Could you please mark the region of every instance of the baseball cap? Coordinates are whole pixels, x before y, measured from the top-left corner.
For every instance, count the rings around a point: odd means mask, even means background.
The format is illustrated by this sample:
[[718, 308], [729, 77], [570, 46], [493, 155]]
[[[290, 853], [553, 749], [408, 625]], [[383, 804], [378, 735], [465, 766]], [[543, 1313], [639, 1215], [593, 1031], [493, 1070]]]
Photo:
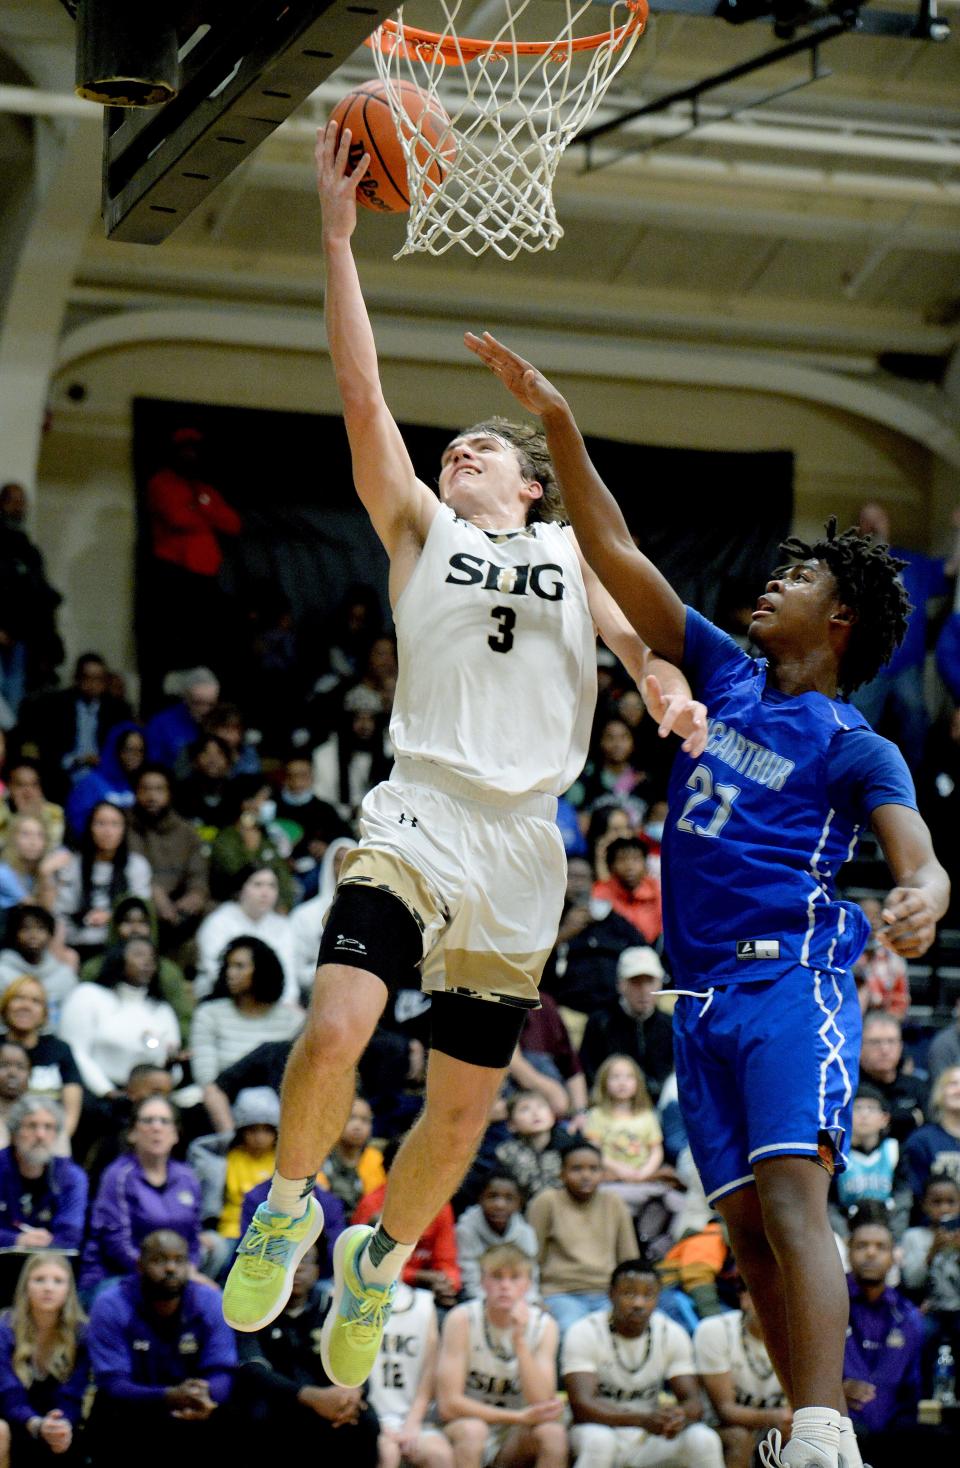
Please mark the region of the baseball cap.
[[617, 966], [617, 979], [622, 980], [638, 977], [649, 977], [661, 981], [664, 976], [664, 970], [660, 959], [654, 949], [648, 946], [634, 946], [621, 951]]

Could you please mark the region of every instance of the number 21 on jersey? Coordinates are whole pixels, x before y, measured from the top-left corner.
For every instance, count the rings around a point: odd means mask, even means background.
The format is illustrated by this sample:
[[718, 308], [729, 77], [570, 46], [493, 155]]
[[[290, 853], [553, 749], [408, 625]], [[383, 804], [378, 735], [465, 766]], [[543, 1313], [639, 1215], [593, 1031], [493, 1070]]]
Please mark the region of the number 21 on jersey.
[[[712, 772], [706, 764], [698, 764], [687, 781], [687, 788], [691, 793], [677, 822], [677, 829], [688, 833], [710, 838], [716, 838], [731, 815], [733, 805], [742, 790], [740, 786], [724, 783], [714, 783]], [[701, 807], [697, 820], [692, 819], [693, 813]]]

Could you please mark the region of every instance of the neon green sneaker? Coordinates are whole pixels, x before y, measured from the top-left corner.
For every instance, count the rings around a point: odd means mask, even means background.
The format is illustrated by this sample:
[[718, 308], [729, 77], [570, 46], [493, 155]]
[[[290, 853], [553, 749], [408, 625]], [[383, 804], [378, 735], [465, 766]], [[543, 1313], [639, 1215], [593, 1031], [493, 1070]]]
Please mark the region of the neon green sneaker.
[[358, 1258], [363, 1247], [374, 1231], [368, 1225], [357, 1225], [346, 1229], [339, 1237], [334, 1248], [334, 1295], [321, 1331], [321, 1363], [330, 1380], [341, 1387], [356, 1387], [363, 1384], [371, 1372], [391, 1310], [396, 1290], [396, 1283], [386, 1287], [364, 1284], [358, 1272]]
[[322, 1232], [324, 1218], [318, 1202], [311, 1196], [304, 1217], [296, 1219], [270, 1211], [265, 1201], [258, 1207], [239, 1246], [224, 1289], [223, 1314], [226, 1323], [238, 1331], [255, 1332], [271, 1322], [282, 1311], [290, 1296], [295, 1272], [300, 1261]]

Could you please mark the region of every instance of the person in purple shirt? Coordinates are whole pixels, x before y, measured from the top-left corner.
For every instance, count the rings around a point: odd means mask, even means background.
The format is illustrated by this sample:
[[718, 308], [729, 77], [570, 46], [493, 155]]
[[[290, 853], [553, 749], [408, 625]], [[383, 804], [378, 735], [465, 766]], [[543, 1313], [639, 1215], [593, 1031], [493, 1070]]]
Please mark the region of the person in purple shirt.
[[150, 1095], [135, 1104], [128, 1133], [130, 1151], [110, 1164], [104, 1171], [92, 1208], [80, 1274], [80, 1286], [87, 1300], [106, 1279], [130, 1274], [137, 1269], [143, 1240], [156, 1230], [168, 1227], [186, 1239], [191, 1267], [196, 1273], [201, 1255], [201, 1184], [192, 1168], [170, 1156], [179, 1138], [178, 1119], [174, 1105], [163, 1095]]
[[0, 1152], [0, 1249], [53, 1249], [76, 1252], [82, 1239], [88, 1189], [86, 1174], [71, 1160], [53, 1155], [64, 1118], [60, 1105], [49, 1097], [27, 1094], [12, 1107], [7, 1119], [12, 1145]]
[[82, 1315], [68, 1259], [53, 1252], [35, 1254], [25, 1262], [17, 1283], [12, 1309], [0, 1319], [0, 1439], [2, 1460], [8, 1464], [11, 1454], [19, 1468], [40, 1468], [55, 1456], [65, 1468], [85, 1461], [76, 1438], [91, 1371]]
[[885, 1282], [894, 1262], [893, 1237], [888, 1227], [865, 1208], [862, 1222], [856, 1223], [849, 1240], [850, 1323], [845, 1346], [843, 1388], [863, 1457], [876, 1468], [900, 1468], [912, 1461], [929, 1468], [945, 1468], [956, 1461], [956, 1450], [950, 1430], [917, 1423], [918, 1402], [923, 1394], [921, 1384], [921, 1356], [926, 1333], [922, 1313]]
[[127, 1468], [138, 1456], [150, 1463], [176, 1463], [179, 1468], [208, 1468], [208, 1464], [235, 1459], [238, 1445], [228, 1407], [237, 1360], [234, 1336], [222, 1319], [220, 1294], [215, 1288], [189, 1280], [189, 1252], [186, 1240], [170, 1229], [151, 1232], [143, 1241], [137, 1273], [99, 1294], [90, 1316], [89, 1343], [97, 1396], [89, 1426], [92, 1443], [91, 1458], [98, 1468]]

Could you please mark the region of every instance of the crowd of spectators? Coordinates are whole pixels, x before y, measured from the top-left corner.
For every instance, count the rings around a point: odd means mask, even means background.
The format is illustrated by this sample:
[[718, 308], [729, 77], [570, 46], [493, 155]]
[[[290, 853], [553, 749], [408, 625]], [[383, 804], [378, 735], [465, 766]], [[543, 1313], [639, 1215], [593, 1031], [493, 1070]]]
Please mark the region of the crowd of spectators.
[[[591, 758], [557, 815], [568, 854], [568, 884], [558, 939], [471, 1173], [416, 1246], [369, 1389], [349, 1392], [325, 1380], [317, 1349], [335, 1240], [346, 1223], [377, 1218], [393, 1153], [423, 1102], [430, 999], [411, 986], [398, 990], [359, 1065], [356, 1101], [315, 1183], [327, 1227], [298, 1270], [289, 1306], [269, 1330], [235, 1339], [220, 1318], [218, 1287], [273, 1170], [282, 1069], [308, 1005], [321, 930], [364, 792], [390, 771], [389, 721], [397, 658], [371, 594], [358, 587], [333, 622], [323, 670], [301, 704], [266, 709], [224, 701], [218, 676], [206, 666], [185, 670], [169, 703], [137, 719], [120, 680], [96, 653], [79, 658], [70, 687], [50, 687], [50, 626], [28, 643], [31, 680], [18, 693], [13, 662], [0, 695], [11, 708], [0, 750], [0, 1308], [0, 1466], [58, 1456], [110, 1466], [139, 1442], [149, 1463], [176, 1452], [187, 1465], [265, 1441], [275, 1412], [336, 1463], [480, 1468], [497, 1454], [507, 1463], [749, 1468], [761, 1432], [790, 1423], [751, 1302], [700, 1187], [687, 1145], [673, 1071], [668, 962], [662, 950], [659, 860], [668, 754], [618, 668], [606, 666]], [[960, 962], [951, 976], [949, 928], [934, 963], [913, 971], [874, 939], [856, 968], [865, 1027], [848, 1167], [835, 1181], [831, 1205], [838, 1247], [849, 1264], [852, 1322], [846, 1367], [848, 1406], [874, 1468], [904, 1460], [915, 1441], [925, 1463], [939, 1463], [943, 1429], [919, 1414], [960, 1349]], [[960, 780], [960, 716], [930, 710], [929, 760], [906, 747], [931, 824], [946, 829]], [[892, 735], [912, 739], [919, 724], [915, 662], [869, 693]], [[845, 882], [877, 930], [886, 880], [868, 850]], [[933, 593], [952, 567], [913, 567]], [[208, 566], [177, 568], [206, 597]]]

